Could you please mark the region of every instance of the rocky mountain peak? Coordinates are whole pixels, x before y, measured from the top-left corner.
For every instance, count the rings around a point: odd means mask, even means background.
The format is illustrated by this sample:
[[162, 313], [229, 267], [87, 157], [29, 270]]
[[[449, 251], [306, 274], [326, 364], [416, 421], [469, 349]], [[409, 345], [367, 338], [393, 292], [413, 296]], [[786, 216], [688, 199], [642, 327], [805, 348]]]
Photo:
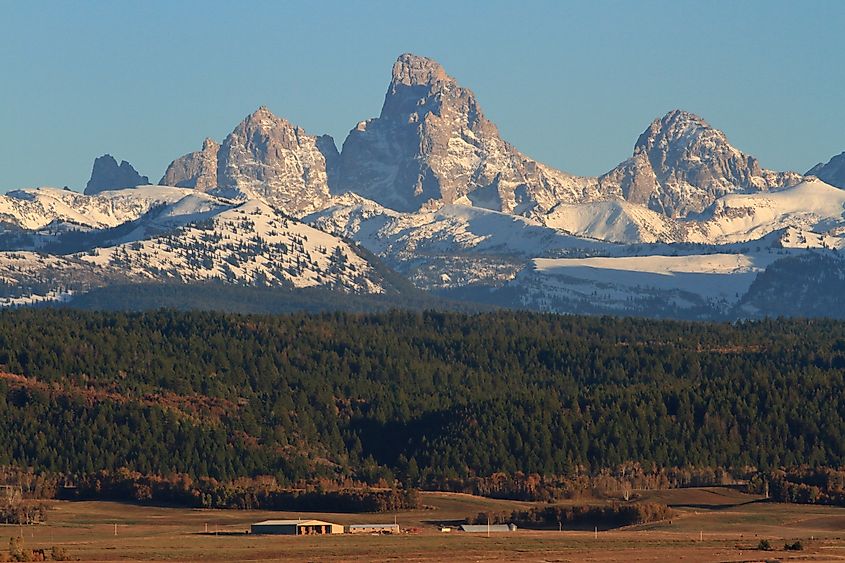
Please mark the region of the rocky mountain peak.
[[262, 106], [242, 120], [220, 145], [212, 139], [205, 139], [201, 151], [190, 153], [172, 162], [160, 183], [217, 192], [233, 197], [260, 198], [290, 214], [295, 215], [312, 211], [330, 196], [329, 184], [334, 181], [339, 154], [331, 136], [312, 136], [303, 129], [272, 113], [266, 106]]
[[247, 136], [250, 142], [257, 143], [263, 140], [270, 140], [271, 138], [285, 148], [290, 149], [298, 145], [298, 135], [305, 134], [304, 130], [285, 119], [272, 113], [266, 106], [261, 106], [256, 111], [245, 117], [224, 141], [223, 146], [235, 135]]
[[219, 188], [252, 197], [259, 197], [289, 213], [294, 214], [310, 211], [330, 196], [329, 181], [333, 180], [338, 154], [334, 141], [330, 136], [315, 136], [308, 134], [305, 130], [274, 114], [267, 108], [262, 106], [243, 120], [222, 143], [218, 152], [217, 183]]
[[394, 64], [392, 72], [391, 86], [402, 85], [411, 86], [430, 85], [436, 82], [447, 81], [454, 82], [454, 79], [447, 74], [442, 66], [434, 60], [421, 56], [409, 53], [406, 53], [399, 56]]
[[801, 179], [801, 175], [793, 172], [777, 172], [763, 169], [756, 158], [742, 152], [731, 145], [723, 132], [711, 126], [699, 116], [682, 110], [673, 110], [661, 118], [655, 119], [639, 137], [635, 145], [633, 157], [598, 179], [604, 193], [620, 193], [629, 201], [647, 205], [652, 209], [672, 217], [681, 217], [702, 211], [720, 197], [732, 193], [748, 193], [797, 184]]
[[343, 146], [340, 162], [340, 187], [399, 211], [413, 211], [454, 202], [466, 196], [473, 205], [507, 212], [524, 213], [540, 212], [562, 199], [573, 201], [583, 199], [586, 181], [549, 168], [523, 155], [501, 138], [495, 125], [485, 117], [472, 91], [461, 86], [434, 60], [411, 54], [403, 54], [395, 62], [380, 116], [360, 123], [349, 134]]
[[140, 185], [150, 184], [148, 177], [140, 175], [132, 165], [125, 160], [118, 164], [115, 158], [108, 153], [94, 159], [91, 176], [84, 191], [85, 195], [92, 195], [103, 191], [134, 187]]
[[806, 175], [812, 175], [829, 184], [837, 187], [845, 189], [845, 152], [843, 152], [833, 157], [826, 163], [819, 163], [808, 171]]
[[380, 116], [383, 119], [391, 119], [405, 122], [422, 123], [428, 113], [440, 114], [444, 109], [454, 105], [471, 105], [480, 116], [474, 94], [470, 90], [460, 88], [454, 78], [448, 75], [440, 64], [428, 58], [410, 54], [403, 54], [398, 58], [393, 67], [390, 81]]
[[250, 126], [268, 128], [278, 127], [293, 128], [294, 126], [288, 121], [282, 117], [276, 115], [265, 106], [261, 106], [249, 115], [241, 122], [240, 126], [248, 127]]
[[702, 118], [692, 113], [678, 109], [669, 112], [661, 118], [655, 119], [639, 137], [635, 145], [634, 154], [652, 151], [656, 146], [683, 145], [692, 145], [703, 137], [710, 136], [715, 144], [728, 145], [727, 139], [721, 131], [713, 128]]
[[206, 138], [200, 151], [187, 154], [173, 161], [168, 167], [159, 183], [163, 185], [193, 188], [206, 192], [217, 188], [217, 175], [218, 153], [220, 146], [216, 141], [210, 138]]
[[219, 144], [213, 139], [207, 137], [203, 140], [202, 151], [216, 150], [219, 148]]

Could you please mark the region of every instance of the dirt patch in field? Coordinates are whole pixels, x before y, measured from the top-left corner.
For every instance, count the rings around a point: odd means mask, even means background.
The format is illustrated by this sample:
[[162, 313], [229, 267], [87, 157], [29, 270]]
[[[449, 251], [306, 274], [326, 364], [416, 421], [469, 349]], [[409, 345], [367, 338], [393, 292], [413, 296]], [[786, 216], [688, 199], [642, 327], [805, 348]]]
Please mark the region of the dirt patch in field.
[[747, 494], [729, 487], [707, 487], [703, 488], [685, 488], [638, 492], [641, 500], [660, 503], [676, 507], [722, 508], [747, 504], [759, 501], [765, 497], [761, 495], [755, 495]]
[[845, 535], [845, 515], [840, 516], [826, 516], [793, 521], [790, 524], [795, 527], [810, 530], [815, 530], [841, 532]]

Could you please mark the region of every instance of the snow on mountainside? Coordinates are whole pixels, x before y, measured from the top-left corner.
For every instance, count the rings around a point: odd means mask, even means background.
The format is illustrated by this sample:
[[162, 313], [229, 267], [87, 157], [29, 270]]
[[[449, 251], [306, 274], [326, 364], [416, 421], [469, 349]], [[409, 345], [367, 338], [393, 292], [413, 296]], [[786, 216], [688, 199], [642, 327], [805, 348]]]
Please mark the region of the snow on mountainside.
[[140, 240], [170, 231], [177, 227], [201, 221], [233, 207], [237, 203], [232, 201], [199, 192], [193, 192], [172, 203], [158, 205], [132, 223], [132, 229], [127, 232], [122, 233], [110, 243], [120, 243]]
[[101, 285], [118, 280], [125, 280], [122, 273], [99, 268], [95, 268], [73, 257], [56, 256], [26, 251], [0, 252], [0, 306], [12, 306], [51, 301], [61, 301], [78, 290], [83, 291], [89, 287]]
[[[12, 249], [0, 253], [0, 305], [17, 305], [64, 298], [109, 284], [168, 280], [188, 283], [212, 280], [241, 285], [297, 287], [321, 286], [354, 293], [383, 293], [387, 288], [378, 269], [343, 241], [289, 217], [261, 201], [234, 202], [191, 189], [156, 186], [102, 192], [92, 196], [51, 188], [21, 190], [1, 197], [0, 201], [16, 236], [3, 238], [4, 248]], [[87, 247], [87, 250], [47, 254], [24, 249]], [[58, 222], [68, 225], [67, 229], [56, 231]]]
[[683, 217], [703, 210], [718, 198], [728, 194], [764, 191], [797, 184], [803, 176], [794, 172], [779, 172], [763, 169], [755, 157], [743, 153], [731, 145], [723, 132], [712, 127], [700, 117], [685, 111], [673, 110], [660, 119], [655, 119], [637, 140], [632, 157], [598, 179], [602, 193], [608, 196], [619, 194], [627, 201], [644, 205], [670, 217]]
[[385, 290], [379, 277], [371, 265], [342, 240], [285, 216], [265, 203], [255, 200], [250, 200], [234, 208], [226, 210], [202, 222], [185, 226], [169, 234], [106, 248], [99, 248], [76, 255], [78, 259], [89, 264], [117, 270], [131, 277], [154, 279], [174, 279], [185, 283], [215, 279], [242, 285], [305, 287], [324, 286], [355, 293], [381, 293]]
[[765, 192], [726, 195], [718, 199], [700, 214], [691, 215], [684, 219], [673, 219], [639, 205], [618, 201], [610, 201], [585, 204], [560, 204], [542, 218], [545, 225], [577, 235], [621, 243], [687, 243], [717, 245], [754, 241], [774, 232], [789, 228], [822, 234], [845, 226], [845, 191], [833, 187], [815, 178], [810, 178], [794, 186]]
[[142, 177], [129, 165], [104, 156], [96, 160], [88, 195], [52, 188], [18, 190], [0, 196], [0, 258], [0, 303], [15, 304], [66, 297], [102, 285], [155, 280], [192, 283], [212, 280], [241, 285], [299, 287], [321, 286], [357, 293], [393, 292], [389, 274], [345, 240], [355, 241], [421, 288], [501, 304], [562, 312], [676, 314], [713, 318], [731, 311], [758, 273], [778, 260], [810, 253], [810, 249], [845, 249], [845, 192], [821, 180], [839, 183], [843, 154], [809, 171], [823, 179], [764, 169], [755, 158], [730, 145], [725, 134], [694, 114], [677, 110], [653, 121], [637, 140], [632, 157], [598, 178], [576, 177], [530, 159], [502, 139], [495, 125], [485, 117], [474, 95], [431, 59], [405, 53], [395, 62], [380, 116], [358, 124], [348, 135], [340, 155], [330, 136], [315, 136], [262, 107], [245, 118], [221, 143], [206, 138], [200, 150], [173, 160], [160, 181], [166, 185], [107, 190], [111, 186], [135, 184]]
[[436, 61], [411, 54], [403, 54], [396, 61], [380, 116], [360, 123], [348, 135], [340, 155], [339, 183], [342, 190], [356, 193], [392, 209], [407, 212], [454, 202], [467, 195], [475, 206], [520, 214], [541, 213], [560, 201], [582, 201], [596, 198], [595, 180], [576, 177], [543, 165], [527, 157], [502, 140], [495, 125], [484, 116], [472, 91], [460, 86]]
[[112, 227], [137, 219], [157, 205], [171, 204], [193, 194], [192, 190], [160, 186], [140, 186], [135, 188], [100, 192], [92, 196], [82, 194], [68, 190], [45, 187], [12, 191], [0, 196], [0, 223], [21, 229], [32, 230], [42, 229], [53, 223], [68, 223], [81, 227], [96, 229]]
[[780, 231], [774, 233], [775, 240], [775, 244], [783, 248], [802, 249], [834, 249], [838, 250], [845, 249], [845, 227], [841, 227], [824, 233], [818, 233], [813, 231], [792, 227], [788, 227]]
[[821, 232], [845, 226], [845, 191], [833, 187], [815, 178], [811, 178], [793, 187], [766, 193], [729, 195], [719, 200], [705, 212], [698, 222], [709, 240], [720, 244], [758, 239], [774, 231], [789, 227]]
[[651, 210], [644, 206], [619, 200], [611, 200], [584, 204], [559, 204], [541, 219], [547, 226], [580, 236], [621, 243], [688, 242], [705, 242], [704, 237], [684, 224]]
[[581, 255], [606, 252], [616, 246], [604, 242], [571, 236], [526, 218], [464, 205], [446, 205], [435, 210], [413, 213], [402, 213], [384, 208], [379, 204], [353, 194], [333, 198], [327, 208], [302, 218], [319, 229], [353, 239], [369, 250], [385, 258], [390, 265], [409, 276], [416, 285], [427, 288], [454, 287], [482, 283], [501, 284], [516, 275], [532, 257], [541, 256]]
[[402, 213], [384, 208], [376, 203], [351, 194], [345, 194], [332, 200], [327, 208], [302, 218], [318, 228], [352, 238], [374, 252], [409, 256], [431, 252], [476, 252], [514, 254], [526, 256], [577, 249], [592, 251], [608, 248], [608, 244], [565, 234], [526, 218], [464, 205], [446, 205], [438, 209], [416, 213]]
[[521, 306], [561, 312], [568, 311], [634, 313], [653, 311], [675, 312], [680, 311], [701, 311], [708, 316], [727, 313], [747, 291], [758, 274], [775, 261], [784, 257], [784, 251], [774, 252], [770, 249], [753, 253], [670, 256], [661, 255], [624, 257], [606, 257], [562, 259], [537, 259], [508, 285], [511, 291], [517, 291]]

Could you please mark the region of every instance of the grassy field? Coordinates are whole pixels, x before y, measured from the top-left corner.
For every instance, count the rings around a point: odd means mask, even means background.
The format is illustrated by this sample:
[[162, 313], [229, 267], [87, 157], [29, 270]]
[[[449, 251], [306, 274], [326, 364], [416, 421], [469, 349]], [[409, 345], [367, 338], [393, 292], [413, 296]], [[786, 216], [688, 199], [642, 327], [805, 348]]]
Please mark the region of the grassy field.
[[[28, 527], [0, 526], [0, 549], [7, 547], [9, 536], [23, 533], [27, 547], [63, 546], [75, 558], [86, 561], [166, 560], [171, 561], [323, 561], [448, 562], [505, 561], [559, 562], [580, 561], [830, 561], [845, 560], [845, 509], [840, 508], [753, 502], [757, 499], [729, 489], [712, 488], [640, 493], [643, 499], [672, 503], [679, 508], [671, 521], [597, 533], [578, 531], [519, 531], [508, 534], [476, 535], [461, 533], [439, 533], [435, 523], [453, 521], [486, 510], [509, 510], [526, 507], [529, 503], [493, 500], [459, 494], [424, 493], [425, 510], [401, 512], [395, 515], [365, 514], [284, 513], [261, 511], [230, 511], [151, 507], [105, 502], [56, 502], [48, 514], [48, 524]], [[395, 536], [345, 536], [305, 537], [251, 536], [244, 533], [252, 522], [269, 518], [296, 518], [301, 516], [343, 523], [392, 522], [395, 517], [401, 526], [419, 531]], [[802, 552], [783, 551], [784, 541], [800, 539], [806, 548]], [[756, 551], [755, 546], [765, 537], [776, 551]]]

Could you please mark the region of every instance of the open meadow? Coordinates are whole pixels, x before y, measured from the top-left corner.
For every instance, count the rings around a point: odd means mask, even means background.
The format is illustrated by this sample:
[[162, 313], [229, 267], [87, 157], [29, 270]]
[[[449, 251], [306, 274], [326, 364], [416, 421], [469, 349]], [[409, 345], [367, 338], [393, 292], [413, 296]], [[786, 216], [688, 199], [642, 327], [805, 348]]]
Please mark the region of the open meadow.
[[[497, 500], [452, 493], [422, 493], [426, 509], [387, 514], [343, 514], [191, 509], [143, 506], [108, 502], [53, 502], [46, 524], [27, 527], [0, 525], [0, 537], [4, 550], [10, 536], [23, 533], [27, 548], [62, 546], [76, 560], [93, 561], [353, 561], [451, 562], [500, 561], [560, 562], [577, 561], [845, 561], [845, 508], [759, 502], [756, 497], [721, 488], [643, 492], [641, 498], [673, 504], [676, 512], [670, 521], [599, 532], [580, 530], [521, 530], [511, 533], [476, 534], [439, 531], [438, 524], [456, 521], [479, 512], [524, 509], [531, 503]], [[254, 521], [297, 517], [321, 519], [342, 524], [392, 522], [394, 518], [406, 532], [396, 536], [356, 535], [322, 536], [257, 536], [244, 533]], [[804, 548], [799, 551], [784, 551], [784, 543], [800, 540]], [[771, 542], [772, 552], [755, 549], [763, 538]]]

